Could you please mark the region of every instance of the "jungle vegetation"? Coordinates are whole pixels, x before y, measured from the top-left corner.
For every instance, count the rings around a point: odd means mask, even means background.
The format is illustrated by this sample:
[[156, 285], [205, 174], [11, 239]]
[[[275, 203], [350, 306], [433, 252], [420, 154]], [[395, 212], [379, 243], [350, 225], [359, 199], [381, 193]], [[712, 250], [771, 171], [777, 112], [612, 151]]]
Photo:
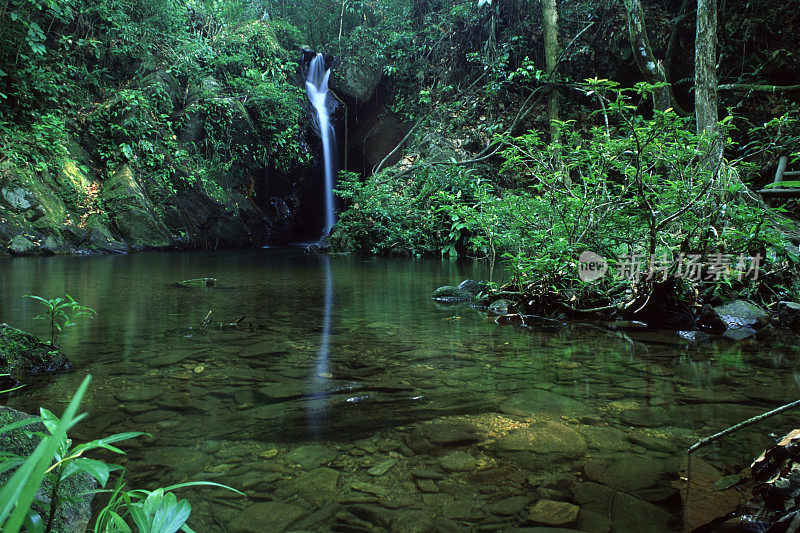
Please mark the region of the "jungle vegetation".
[[[396, 152], [400, 162], [354, 173], [344, 162], [338, 188], [344, 206], [332, 243], [335, 249], [381, 254], [428, 255], [508, 261], [519, 287], [534, 285], [539, 292], [598, 293], [577, 279], [575, 257], [589, 249], [611, 259], [633, 254], [673, 258], [683, 254], [763, 255], [772, 276], [770, 288], [729, 279], [700, 284], [709, 299], [733, 292], [770, 293], [772, 298], [796, 298], [798, 287], [789, 274], [797, 265], [796, 231], [785, 227], [796, 200], [767, 204], [754, 191], [768, 185], [781, 156], [798, 160], [797, 15], [786, 4], [765, 0], [717, 5], [717, 1], [449, 0], [320, 0], [309, 2], [218, 0], [68, 0], [7, 0], [0, 10], [0, 171], [8, 176], [24, 168], [51, 177], [77, 141], [93, 165], [79, 170], [102, 182], [125, 164], [134, 168], [157, 198], [165, 202], [187, 183], [224, 198], [228, 175], [268, 166], [288, 169], [310, 157], [303, 134], [307, 125], [306, 104], [296, 69], [300, 45], [337, 56], [334, 78], [346, 77], [352, 64], [379, 70], [379, 89], [386, 97], [382, 114], [401, 121], [408, 133]], [[80, 218], [107, 218], [112, 209], [98, 190], [78, 195], [63, 189]], [[238, 139], [232, 126], [239, 120], [253, 121], [259, 136]], [[603, 302], [587, 295], [579, 304], [589, 306]]]

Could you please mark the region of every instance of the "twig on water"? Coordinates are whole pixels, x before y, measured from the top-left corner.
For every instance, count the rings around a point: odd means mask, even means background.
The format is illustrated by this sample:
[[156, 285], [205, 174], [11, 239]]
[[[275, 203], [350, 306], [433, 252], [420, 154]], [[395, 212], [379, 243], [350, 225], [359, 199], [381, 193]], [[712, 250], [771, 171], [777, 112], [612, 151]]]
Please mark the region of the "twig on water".
[[691, 454], [698, 449], [718, 440], [745, 427], [749, 426], [776, 415], [793, 408], [800, 406], [800, 399], [773, 410], [751, 418], [708, 437], [702, 439], [693, 445], [687, 450], [687, 454]]

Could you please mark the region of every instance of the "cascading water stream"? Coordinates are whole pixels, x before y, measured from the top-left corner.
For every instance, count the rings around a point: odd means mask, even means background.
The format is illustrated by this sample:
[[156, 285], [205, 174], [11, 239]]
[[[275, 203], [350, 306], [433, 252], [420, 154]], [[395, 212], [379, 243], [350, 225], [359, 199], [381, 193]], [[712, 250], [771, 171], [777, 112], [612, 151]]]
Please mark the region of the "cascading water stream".
[[326, 66], [322, 53], [317, 53], [310, 63], [306, 81], [307, 94], [312, 105], [316, 109], [323, 149], [325, 184], [325, 225], [323, 229], [323, 239], [329, 235], [333, 227], [335, 220], [333, 200], [334, 174], [332, 151], [332, 125], [331, 127], [327, 101], [328, 97], [328, 82], [331, 72]]

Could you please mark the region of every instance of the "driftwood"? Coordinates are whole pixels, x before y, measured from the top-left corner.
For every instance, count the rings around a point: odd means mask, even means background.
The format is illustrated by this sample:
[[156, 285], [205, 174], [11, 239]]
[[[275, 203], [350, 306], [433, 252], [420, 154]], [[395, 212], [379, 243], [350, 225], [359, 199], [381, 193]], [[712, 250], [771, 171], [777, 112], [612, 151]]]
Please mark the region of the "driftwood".
[[693, 445], [687, 450], [687, 454], [691, 454], [698, 449], [703, 447], [739, 430], [796, 407], [800, 406], [800, 400], [798, 400], [762, 414], [751, 418], [708, 437], [702, 439]]

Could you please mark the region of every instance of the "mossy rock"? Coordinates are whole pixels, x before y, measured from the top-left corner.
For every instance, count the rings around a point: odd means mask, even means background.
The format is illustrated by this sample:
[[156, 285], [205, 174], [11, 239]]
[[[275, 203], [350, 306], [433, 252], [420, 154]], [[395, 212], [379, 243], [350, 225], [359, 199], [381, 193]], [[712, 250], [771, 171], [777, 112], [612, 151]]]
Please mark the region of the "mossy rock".
[[[70, 365], [70, 360], [56, 348], [33, 335], [5, 324], [0, 324], [0, 374], [10, 374], [12, 384], [27, 383], [34, 379], [38, 375], [67, 371]], [[3, 382], [0, 382], [0, 391], [3, 387]]]
[[169, 233], [161, 220], [156, 217], [153, 206], [135, 177], [130, 167], [126, 164], [105, 183], [102, 193], [104, 200], [112, 215], [113, 224], [121, 236], [130, 244], [136, 247], [164, 247], [169, 245], [170, 241]]
[[433, 293], [431, 297], [433, 300], [443, 302], [466, 302], [474, 300], [474, 296], [469, 291], [453, 286], [443, 286], [436, 289]]
[[[91, 504], [96, 484], [92, 477], [84, 473], [78, 473], [62, 482], [59, 488], [59, 497], [63, 503], [56, 509], [52, 530], [61, 533], [81, 533], [85, 531], [91, 517]], [[46, 434], [46, 429], [40, 422], [16, 430], [0, 434], [0, 452], [12, 454], [24, 458], [28, 457], [35, 449], [42, 438], [36, 434]], [[46, 479], [36, 494], [34, 508], [46, 521], [48, 515], [53, 485]], [[32, 416], [5, 406], [0, 406], [0, 428], [21, 420], [32, 418]], [[0, 486], [4, 485], [13, 475], [16, 469], [0, 474]]]

